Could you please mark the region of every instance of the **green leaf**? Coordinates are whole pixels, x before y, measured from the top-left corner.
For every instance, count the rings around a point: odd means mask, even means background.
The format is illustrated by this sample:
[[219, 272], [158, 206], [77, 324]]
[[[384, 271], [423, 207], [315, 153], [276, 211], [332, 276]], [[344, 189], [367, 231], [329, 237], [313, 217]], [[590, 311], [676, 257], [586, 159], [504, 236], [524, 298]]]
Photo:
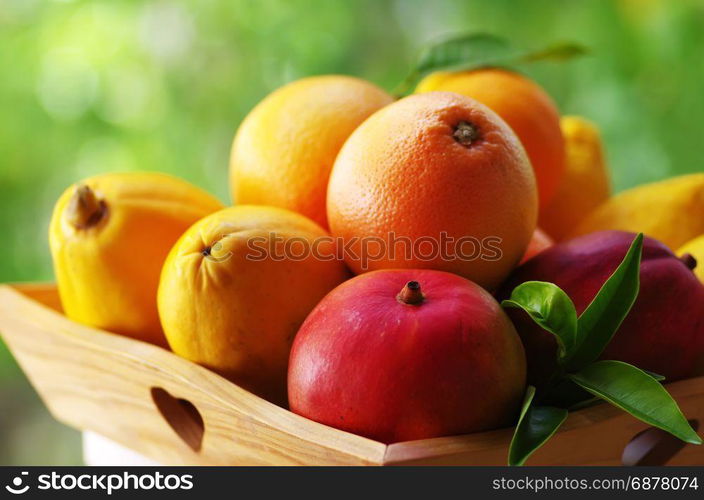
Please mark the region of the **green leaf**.
[[[560, 382], [568, 383], [572, 385], [575, 390], [570, 397], [569, 402], [570, 403], [557, 405], [561, 407], [566, 407], [570, 412], [575, 411], [592, 406], [596, 403], [602, 401], [602, 398], [593, 395], [567, 378], [563, 378]], [[665, 380], [664, 376], [645, 370], [641, 370], [645, 373], [660, 383]]]
[[563, 365], [573, 354], [576, 346], [577, 330], [577, 317], [575, 307], [570, 298], [557, 286], [551, 283], [535, 281], [530, 281], [517, 286], [512, 292], [510, 298], [502, 302], [502, 307], [511, 307], [523, 309], [538, 325], [555, 336], [558, 346], [558, 361]]
[[562, 61], [588, 53], [584, 47], [575, 43], [563, 42], [535, 50], [521, 49], [513, 46], [504, 38], [485, 33], [464, 33], [443, 39], [427, 46], [421, 51], [410, 73], [397, 88], [394, 93], [399, 94], [406, 94], [417, 80], [428, 73], [438, 71], [466, 71], [486, 67], [510, 67], [524, 63], [530, 63], [543, 60]]
[[448, 71], [475, 68], [498, 64], [499, 61], [508, 59], [512, 50], [507, 40], [493, 35], [482, 33], [467, 33], [444, 39], [436, 43], [426, 46], [420, 53], [410, 73], [395, 89], [393, 93], [404, 95], [414, 86], [421, 77], [430, 72], [443, 70]]
[[643, 234], [639, 233], [635, 238], [624, 258], [618, 267], [601, 288], [592, 301], [582, 313], [578, 320], [576, 351], [567, 366], [570, 371], [579, 370], [597, 359], [608, 344], [629, 312], [638, 295], [640, 267], [643, 239]]
[[464, 34], [443, 40], [427, 47], [420, 53], [414, 69], [420, 74], [441, 70], [457, 70], [473, 68], [494, 64], [500, 61], [515, 57], [515, 51], [506, 39], [485, 33], [477, 33], [473, 34]]
[[535, 387], [528, 386], [519, 418], [509, 449], [508, 465], [519, 466], [524, 464], [526, 460], [554, 434], [567, 417], [567, 410], [548, 406], [537, 406], [533, 404], [535, 393]]
[[552, 45], [544, 49], [532, 52], [525, 55], [521, 58], [521, 62], [531, 62], [543, 60], [563, 61], [588, 54], [588, 50], [583, 46], [575, 43], [567, 42], [561, 42]]
[[642, 370], [621, 361], [598, 361], [584, 368], [577, 373], [568, 375], [574, 382], [596, 396], [624, 410], [642, 421], [666, 431], [687, 443], [701, 444], [702, 440], [691, 427], [674, 400], [660, 383]]

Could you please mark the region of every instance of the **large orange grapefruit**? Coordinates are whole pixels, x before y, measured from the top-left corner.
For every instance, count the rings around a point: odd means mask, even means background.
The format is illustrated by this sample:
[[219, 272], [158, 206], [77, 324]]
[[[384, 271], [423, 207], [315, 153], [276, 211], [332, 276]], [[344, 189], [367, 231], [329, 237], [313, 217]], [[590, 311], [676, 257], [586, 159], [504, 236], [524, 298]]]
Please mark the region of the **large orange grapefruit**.
[[441, 72], [433, 73], [420, 82], [415, 92], [442, 91], [452, 91], [475, 99], [491, 108], [503, 118], [519, 137], [531, 161], [537, 180], [541, 208], [548, 204], [556, 192], [565, 168], [565, 149], [563, 136], [560, 127], [559, 111], [550, 96], [535, 82], [517, 73], [500, 69], [490, 68], [463, 72]]
[[498, 285], [519, 261], [526, 249], [536, 225], [537, 199], [535, 180], [527, 155], [514, 133], [497, 114], [475, 100], [451, 92], [434, 92], [409, 96], [380, 110], [364, 122], [350, 137], [338, 155], [330, 179], [327, 204], [331, 233], [346, 243], [345, 259], [355, 272], [388, 268], [427, 268], [455, 272], [488, 288]]

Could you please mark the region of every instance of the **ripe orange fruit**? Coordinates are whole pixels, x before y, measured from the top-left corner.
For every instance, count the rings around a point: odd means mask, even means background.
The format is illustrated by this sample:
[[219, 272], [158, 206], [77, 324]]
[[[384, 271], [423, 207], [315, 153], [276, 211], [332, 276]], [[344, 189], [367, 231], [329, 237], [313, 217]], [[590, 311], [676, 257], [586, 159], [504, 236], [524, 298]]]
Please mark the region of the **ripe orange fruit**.
[[256, 106], [243, 121], [234, 139], [230, 162], [230, 183], [233, 202], [237, 204], [260, 204], [286, 208], [304, 215], [327, 228], [325, 205], [326, 191], [330, 170], [343, 143], [356, 127], [372, 113], [393, 101], [392, 97], [375, 85], [357, 78], [337, 75], [329, 75], [301, 79], [276, 90]]
[[340, 151], [332, 171], [328, 192], [328, 215], [332, 235], [343, 239], [352, 251], [345, 251], [346, 262], [358, 273], [383, 268], [428, 268], [454, 272], [489, 288], [496, 287], [520, 260], [536, 226], [537, 198], [535, 179], [525, 152], [516, 136], [497, 114], [475, 100], [450, 92], [434, 92], [409, 96], [380, 110], [368, 119], [353, 133]]
[[534, 170], [537, 182], [541, 208], [548, 204], [557, 190], [565, 167], [565, 147], [560, 125], [559, 111], [550, 97], [541, 87], [531, 80], [514, 72], [500, 69], [482, 69], [466, 72], [440, 72], [432, 73], [420, 82], [416, 90], [417, 93], [432, 91], [451, 91], [473, 98], [486, 105], [502, 117], [514, 131], [521, 141], [526, 150]]

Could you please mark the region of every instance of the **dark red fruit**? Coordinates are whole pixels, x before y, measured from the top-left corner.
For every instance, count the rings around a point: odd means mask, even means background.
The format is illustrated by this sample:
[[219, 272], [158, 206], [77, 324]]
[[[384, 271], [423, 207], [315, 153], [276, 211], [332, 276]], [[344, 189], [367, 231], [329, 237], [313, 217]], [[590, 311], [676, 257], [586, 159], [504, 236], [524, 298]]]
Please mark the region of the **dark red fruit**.
[[[670, 381], [697, 375], [697, 367], [704, 359], [704, 286], [699, 282], [686, 262], [678, 258], [663, 244], [653, 238], [645, 237], [643, 244], [639, 295], [629, 314], [602, 355], [602, 359], [620, 360], [663, 375]], [[515, 286], [527, 281], [535, 280], [555, 283], [570, 296], [579, 314], [586, 308], [603, 284], [620, 264], [636, 234], [619, 231], [604, 231], [589, 234], [551, 247], [519, 267], [514, 271], [497, 295], [501, 299], [507, 298]], [[553, 337], [538, 326], [522, 310], [510, 309], [509, 314], [524, 343], [528, 364], [528, 381], [535, 385], [543, 385], [555, 366], [556, 345]]]

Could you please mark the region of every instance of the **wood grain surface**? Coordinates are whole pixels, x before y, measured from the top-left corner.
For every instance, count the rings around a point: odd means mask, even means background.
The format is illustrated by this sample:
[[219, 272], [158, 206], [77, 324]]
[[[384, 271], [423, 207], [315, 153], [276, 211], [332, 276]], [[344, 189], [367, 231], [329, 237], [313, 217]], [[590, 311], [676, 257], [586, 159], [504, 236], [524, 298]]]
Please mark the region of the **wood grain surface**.
[[[505, 465], [512, 429], [387, 445], [312, 422], [260, 398], [204, 368], [180, 358], [165, 349], [75, 323], [63, 316], [55, 285], [51, 284], [0, 285], [0, 333], [54, 417], [77, 429], [93, 431], [146, 456], [167, 465]], [[621, 465], [625, 447], [638, 434], [649, 427], [605, 403], [572, 413], [562, 429], [527, 462], [531, 465]], [[680, 465], [704, 465], [704, 446], [681, 445], [665, 435], [649, 433], [630, 446], [628, 459], [648, 463], [660, 461]], [[688, 417], [704, 427], [704, 376], [667, 385]]]

